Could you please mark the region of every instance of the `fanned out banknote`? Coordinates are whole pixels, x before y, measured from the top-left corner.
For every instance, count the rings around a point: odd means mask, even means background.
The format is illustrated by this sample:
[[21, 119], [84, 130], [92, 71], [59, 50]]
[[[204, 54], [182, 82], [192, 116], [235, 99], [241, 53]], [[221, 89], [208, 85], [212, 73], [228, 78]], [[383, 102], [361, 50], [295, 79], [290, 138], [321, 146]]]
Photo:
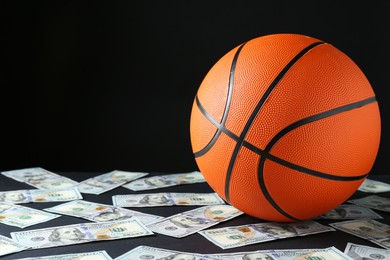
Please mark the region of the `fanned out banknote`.
[[27, 247], [23, 245], [18, 243], [7, 237], [0, 235], [0, 256], [1, 256], [18, 252], [25, 250], [26, 250], [30, 247]]
[[114, 259], [117, 260], [144, 260], [148, 259], [159, 260], [170, 260], [168, 259], [175, 260], [175, 259], [182, 260], [212, 260], [221, 259], [214, 257], [195, 253], [183, 252], [165, 249], [153, 247], [145, 246], [139, 246]]
[[0, 202], [15, 204], [28, 203], [53, 202], [59, 202], [75, 200], [82, 199], [82, 196], [76, 187], [71, 187], [66, 189], [46, 190], [33, 189], [29, 190], [17, 190], [0, 192]]
[[86, 252], [71, 254], [67, 254], [55, 255], [36, 257], [32, 257], [16, 259], [19, 260], [112, 260], [112, 259], [105, 250], [100, 250], [102, 251]]
[[136, 218], [128, 220], [97, 223], [85, 223], [61, 226], [39, 229], [16, 232], [11, 232], [11, 236], [13, 240], [25, 246], [35, 249], [53, 247], [71, 245], [84, 243], [129, 238], [151, 235], [154, 234]]
[[377, 210], [386, 212], [390, 212], [390, 199], [388, 198], [383, 197], [375, 195], [369, 195], [371, 196], [362, 197], [364, 198], [354, 199], [348, 200], [348, 202], [365, 207], [370, 208]]
[[190, 184], [197, 183], [206, 182], [202, 174], [198, 171], [193, 171], [195, 172], [185, 173], [171, 174], [155, 176], [144, 178], [129, 182], [128, 184], [123, 185], [123, 187], [127, 188], [134, 191], [148, 190], [179, 185], [184, 184]]
[[384, 218], [372, 210], [366, 207], [364, 207], [357, 205], [353, 205], [343, 204], [332, 210], [318, 217], [318, 219], [360, 219], [364, 218], [377, 219], [382, 219]]
[[329, 225], [337, 229], [364, 239], [390, 250], [390, 226], [377, 221], [372, 219], [360, 219], [358, 220], [353, 220], [340, 222], [330, 223]]
[[373, 259], [371, 260], [378, 259], [390, 259], [390, 250], [386, 249], [384, 249], [376, 248], [364, 245], [360, 245], [352, 243], [349, 242], [346, 247], [344, 251], [344, 253], [348, 255], [350, 257], [355, 260], [360, 260], [367, 259], [365, 260]]
[[184, 237], [190, 235], [199, 231], [215, 225], [221, 222], [226, 221], [235, 217], [242, 215], [244, 213], [229, 205], [214, 205], [212, 206], [206, 206], [174, 215], [157, 221], [153, 223], [148, 225], [148, 226], [153, 232], [161, 234], [178, 238]]
[[28, 168], [1, 172], [1, 174], [5, 176], [13, 179], [17, 181], [22, 182], [35, 187], [39, 189], [45, 190], [56, 189], [63, 189], [73, 187], [79, 183], [70, 179], [44, 169], [39, 167], [34, 168]]
[[163, 217], [132, 210], [121, 208], [116, 206], [98, 203], [82, 200], [73, 201], [57, 205], [53, 207], [43, 209], [46, 211], [66, 215], [82, 218], [95, 222], [102, 222], [122, 220], [134, 218], [138, 218], [144, 225], [154, 222], [163, 218]]
[[82, 181], [78, 186], [77, 186], [80, 192], [85, 193], [94, 194], [98, 195], [118, 187], [128, 182], [148, 175], [148, 173], [140, 172], [131, 172], [115, 170], [110, 172]]
[[215, 260], [219, 259], [230, 260], [258, 260], [256, 259], [265, 260], [306, 260], [310, 259], [333, 260], [354, 260], [347, 255], [334, 247], [319, 249], [297, 249], [275, 250], [262, 250], [247, 252], [242, 252], [219, 254], [202, 254], [178, 251], [148, 246], [139, 246], [114, 259], [116, 260], [143, 260], [147, 259], [162, 260], [176, 259], [191, 260]]
[[270, 250], [261, 250], [249, 252], [243, 252], [220, 254], [216, 254], [208, 255], [218, 259], [229, 260], [241, 260], [245, 259], [250, 260], [254, 259], [255, 260], [259, 259], [262, 260], [318, 260], [354, 260], [346, 254], [334, 247], [327, 247], [329, 248], [313, 249], [292, 249]]
[[363, 192], [374, 193], [389, 192], [390, 190], [390, 184], [383, 182], [369, 179], [365, 179], [358, 189], [358, 190]]
[[300, 222], [288, 223], [283, 223], [271, 222], [228, 227], [204, 230], [197, 232], [213, 243], [223, 249], [234, 248], [259, 243], [292, 237], [303, 236], [331, 231], [335, 231], [334, 229], [314, 221], [298, 221]]
[[0, 223], [12, 226], [16, 226], [20, 228], [25, 228], [37, 224], [49, 221], [56, 218], [61, 216], [36, 209], [24, 206], [6, 203], [0, 203]]
[[158, 193], [138, 194], [118, 195], [114, 195], [112, 198], [114, 206], [127, 207], [148, 207], [167, 206], [180, 205], [197, 206], [225, 204], [224, 200], [219, 197], [217, 193], [179, 193], [168, 192], [164, 193]]

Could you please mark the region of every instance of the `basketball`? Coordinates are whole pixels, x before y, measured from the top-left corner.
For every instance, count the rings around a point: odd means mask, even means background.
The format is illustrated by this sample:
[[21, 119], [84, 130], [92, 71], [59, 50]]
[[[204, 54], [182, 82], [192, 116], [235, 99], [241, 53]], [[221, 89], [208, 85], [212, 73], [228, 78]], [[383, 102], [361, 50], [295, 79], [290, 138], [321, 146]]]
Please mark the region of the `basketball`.
[[381, 128], [379, 107], [373, 90], [365, 75], [352, 59], [331, 44], [312, 37], [298, 34], [273, 34], [252, 39], [234, 48], [217, 61], [204, 78], [195, 96], [190, 119], [190, 136], [193, 153], [199, 169], [212, 189], [228, 203], [247, 214], [267, 221], [288, 222], [310, 219], [321, 215], [337, 207], [353, 195], [372, 169], [378, 152]]

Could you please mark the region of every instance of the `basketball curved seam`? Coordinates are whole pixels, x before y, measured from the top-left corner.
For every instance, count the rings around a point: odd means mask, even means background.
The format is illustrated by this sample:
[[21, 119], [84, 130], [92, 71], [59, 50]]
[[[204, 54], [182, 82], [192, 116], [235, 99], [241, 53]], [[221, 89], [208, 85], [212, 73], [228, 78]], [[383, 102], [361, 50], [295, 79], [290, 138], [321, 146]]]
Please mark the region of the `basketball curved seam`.
[[[284, 166], [310, 175], [328, 179], [336, 181], [353, 181], [362, 179], [367, 176], [368, 173], [362, 175], [354, 176], [339, 176], [332, 174], [320, 172], [318, 171], [301, 166], [285, 160], [266, 152], [258, 147], [249, 142], [245, 140], [243, 144], [244, 147], [259, 155]], [[199, 109], [204, 116], [213, 124], [218, 128], [220, 125], [205, 109], [202, 105], [198, 99]], [[225, 127], [221, 127], [221, 131], [236, 142], [239, 140], [239, 136], [238, 136], [231, 131]]]
[[[279, 140], [289, 132], [299, 127], [312, 122], [316, 121], [339, 114], [345, 112], [362, 107], [369, 104], [376, 102], [376, 97], [371, 97], [366, 99], [345, 105], [315, 114], [299, 120], [289, 125], [277, 133], [270, 141], [262, 152], [268, 156], [264, 159], [272, 159], [269, 157], [277, 158], [274, 162], [281, 162], [281, 159], [270, 154], [270, 151], [277, 142]], [[314, 176], [331, 180], [344, 181], [349, 181], [358, 180], [364, 178], [367, 174], [356, 176], [340, 176], [329, 174], [322, 173], [317, 171], [306, 172]], [[289, 163], [291, 167], [288, 168], [298, 169], [301, 166], [290, 163], [286, 160], [284, 164]]]
[[[377, 101], [375, 97], [371, 97], [366, 99], [356, 102], [335, 108], [310, 116], [299, 120], [289, 125], [277, 133], [271, 140], [267, 145], [263, 151], [263, 152], [269, 156], [260, 156], [260, 160], [258, 166], [258, 183], [263, 194], [271, 205], [280, 213], [285, 216], [291, 219], [295, 220], [299, 220], [286, 212], [274, 201], [268, 190], [264, 180], [264, 168], [266, 159], [269, 159], [270, 151], [275, 144], [284, 136], [288, 133], [297, 128], [304, 125], [329, 117], [355, 109], [359, 108]], [[349, 181], [362, 179], [368, 175], [366, 174], [360, 176], [350, 177], [330, 175], [314, 171], [310, 171], [309, 175], [327, 179], [340, 181], [347, 180]]]
[[[221, 127], [224, 127], [226, 122], [230, 107], [231, 103], [233, 89], [234, 83], [234, 77], [235, 69], [239, 54], [246, 43], [245, 41], [239, 48], [238, 48], [233, 58], [231, 67], [229, 75], [228, 89], [228, 93], [224, 110], [223, 115], [221, 119], [221, 121], [218, 125], [217, 130], [214, 135], [210, 141], [205, 147], [200, 150], [196, 152], [194, 152], [194, 156], [197, 157], [201, 156], [208, 152], [213, 146], [215, 144], [219, 137], [222, 132]], [[198, 107], [200, 103], [198, 98], [196, 95], [196, 103]]]
[[302, 57], [312, 49], [317, 46], [326, 43], [321, 41], [322, 42], [316, 42], [309, 45], [303, 49], [293, 58], [289, 61], [286, 65], [279, 73], [271, 83], [257, 104], [249, 118], [246, 123], [239, 137], [239, 140], [237, 141], [230, 160], [227, 171], [225, 183], [225, 195], [226, 201], [230, 203], [230, 182], [233, 169], [235, 162], [239, 152], [252, 125], [256, 117], [263, 106], [265, 102], [273, 91], [280, 81], [294, 64]]
[[[353, 181], [362, 179], [366, 177], [368, 173], [362, 175], [354, 176], [339, 176], [321, 172], [298, 165], [280, 158], [269, 153], [270, 149], [267, 151], [261, 149], [252, 144], [247, 141], [244, 141], [243, 146], [255, 153], [261, 156], [261, 158], [268, 159], [274, 162], [294, 170], [317, 177], [337, 181]], [[221, 127], [221, 131], [238, 143], [239, 137], [225, 127], [220, 125], [205, 109], [202, 105], [199, 100], [197, 100], [198, 106], [202, 114], [212, 123], [217, 127]], [[332, 110], [343, 110], [347, 111], [351, 109], [361, 107], [372, 103], [376, 101], [375, 97], [372, 97], [365, 100], [360, 101], [355, 103], [346, 105], [344, 108], [342, 107], [323, 112], [324, 115], [318, 117], [324, 117], [325, 114], [330, 114]], [[283, 211], [273, 200], [268, 193], [266, 187], [259, 183], [261, 189], [263, 193], [273, 207], [286, 217], [287, 217], [293, 220], [299, 220]], [[294, 125], [298, 125], [300, 121], [311, 120], [306, 118], [289, 125], [292, 129]]]
[[[232, 132], [233, 131], [228, 130], [225, 126], [220, 123], [209, 114], [203, 106], [199, 100], [199, 99], [196, 95], [195, 100], [197, 106], [200, 111], [206, 118], [210, 122], [222, 133], [222, 132], [229, 136], [231, 138], [236, 141], [238, 141], [239, 137]], [[200, 157], [206, 153], [207, 152], [203, 153], [197, 152], [199, 153], [194, 153], [194, 156], [195, 158]], [[208, 149], [207, 151], [211, 149], [213, 145], [211, 145]], [[216, 137], [216, 134], [213, 136], [217, 138], [218, 138], [220, 134], [218, 134], [218, 137]], [[200, 150], [203, 151], [203, 150], [204, 149]]]

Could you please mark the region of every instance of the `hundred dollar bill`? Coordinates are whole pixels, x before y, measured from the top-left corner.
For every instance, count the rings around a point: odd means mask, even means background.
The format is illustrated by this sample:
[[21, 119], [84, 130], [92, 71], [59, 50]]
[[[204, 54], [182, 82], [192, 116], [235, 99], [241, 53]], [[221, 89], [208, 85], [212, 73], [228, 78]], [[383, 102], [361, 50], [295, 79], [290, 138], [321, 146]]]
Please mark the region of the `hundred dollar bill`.
[[318, 217], [318, 219], [360, 219], [364, 218], [377, 219], [382, 219], [384, 218], [372, 210], [368, 208], [356, 205], [352, 205], [344, 204]]
[[85, 180], [78, 185], [78, 189], [83, 193], [95, 194], [97, 195], [113, 189], [118, 187], [128, 182], [148, 175], [148, 173], [138, 172], [132, 172], [120, 171], [117, 170], [107, 173]]
[[71, 187], [71, 188], [56, 190], [41, 190], [37, 189], [27, 190], [19, 190], [0, 192], [0, 202], [15, 204], [27, 203], [36, 202], [49, 202], [68, 201], [82, 199], [82, 196], [76, 187]]
[[335, 231], [334, 229], [314, 221], [299, 221], [301, 222], [287, 223], [280, 223], [274, 222], [251, 224], [246, 225], [204, 230], [197, 232], [213, 243], [223, 249], [234, 248], [259, 243], [280, 239], [291, 237], [302, 236], [325, 232], [331, 231]]
[[25, 250], [26, 250], [30, 247], [27, 247], [18, 243], [7, 237], [3, 236], [0, 235], [0, 256], [1, 256], [17, 252]]
[[382, 223], [375, 220], [369, 219], [361, 219], [357, 220], [353, 220], [328, 224], [337, 229], [356, 236], [370, 241], [376, 244], [385, 248], [390, 249], [390, 226]]
[[154, 247], [144, 246], [139, 246], [118, 257], [114, 260], [143, 260], [147, 259], [162, 260], [176, 259], [189, 260], [212, 260], [221, 259], [215, 257], [204, 255], [193, 253], [183, 252], [164, 249]]
[[55, 189], [61, 189], [68, 188], [76, 186], [79, 183], [70, 179], [51, 172], [39, 167], [34, 168], [28, 168], [1, 172], [1, 174], [7, 177], [11, 178], [20, 182], [23, 182], [30, 185], [42, 190]]
[[390, 190], [390, 184], [385, 183], [380, 181], [377, 181], [369, 179], [365, 179], [358, 189], [359, 191], [372, 193], [389, 192]]
[[276, 260], [307, 260], [311, 259], [316, 260], [354, 260], [347, 255], [334, 247], [328, 247], [330, 248], [318, 249], [297, 249], [275, 250], [261, 250], [249, 252], [228, 253], [224, 254], [213, 254], [208, 256], [218, 257], [218, 259], [231, 260], [241, 260], [245, 259], [249, 260], [253, 259]]
[[91, 221], [98, 222], [102, 222], [122, 220], [130, 219], [135, 217], [139, 219], [145, 225], [153, 222], [163, 218], [163, 217], [155, 215], [144, 213], [137, 211], [126, 209], [115, 206], [80, 200], [73, 201], [54, 206], [54, 207], [43, 209], [46, 211], [66, 215], [83, 218]]
[[60, 217], [60, 215], [53, 214], [39, 210], [23, 206], [12, 204], [4, 203], [0, 203], [0, 223], [12, 226], [16, 226], [22, 228], [45, 222]]
[[35, 249], [53, 247], [77, 244], [98, 241], [120, 239], [152, 235], [153, 233], [137, 219], [129, 219], [131, 220], [116, 221], [97, 223], [85, 223], [62, 226], [40, 229], [17, 232], [11, 232], [12, 239], [25, 246], [31, 247], [31, 249]]
[[32, 257], [17, 259], [18, 260], [112, 260], [112, 259], [107, 253], [105, 250], [100, 250], [102, 251], [87, 252], [71, 254], [54, 255], [37, 257]]
[[221, 222], [226, 221], [233, 218], [243, 214], [244, 213], [229, 205], [217, 205], [213, 206], [206, 206], [171, 216], [157, 221], [153, 223], [148, 225], [148, 226], [153, 232], [158, 233], [165, 235], [179, 238], [187, 236], [207, 228], [215, 225]]
[[184, 184], [191, 184], [195, 183], [206, 182], [202, 174], [198, 171], [188, 173], [170, 174], [150, 177], [138, 179], [139, 180], [132, 181], [127, 184], [123, 185], [123, 187], [127, 188], [134, 191], [147, 190], [173, 186]]
[[345, 253], [353, 259], [357, 260], [368, 259], [366, 260], [373, 259], [390, 259], [390, 250], [371, 247], [370, 246], [360, 245], [352, 243], [349, 242], [346, 247], [344, 253]]
[[372, 196], [368, 196], [358, 199], [352, 199], [347, 201], [349, 202], [358, 205], [377, 210], [386, 212], [390, 212], [390, 199], [388, 198], [383, 197], [375, 195], [370, 195]]
[[168, 193], [160, 193], [138, 194], [119, 195], [115, 195], [112, 197], [114, 205], [122, 207], [151, 207], [162, 206], [185, 205], [211, 205], [226, 204], [216, 193], [172, 193], [166, 192]]

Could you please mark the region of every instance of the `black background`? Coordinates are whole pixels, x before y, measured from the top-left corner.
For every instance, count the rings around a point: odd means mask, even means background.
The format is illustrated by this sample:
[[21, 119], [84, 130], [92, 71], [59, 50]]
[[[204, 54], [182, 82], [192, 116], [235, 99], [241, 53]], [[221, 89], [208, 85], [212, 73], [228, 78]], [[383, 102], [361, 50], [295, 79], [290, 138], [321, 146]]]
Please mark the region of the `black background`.
[[128, 170], [170, 172], [178, 172], [196, 169], [190, 143], [189, 128], [190, 114], [194, 97], [203, 78], [215, 62], [227, 52], [238, 45], [253, 38], [273, 33], [298, 33], [318, 38], [333, 45], [351, 57], [367, 76], [377, 96], [381, 111], [382, 125], [382, 138], [379, 153], [373, 169], [374, 174], [386, 174], [389, 170], [385, 155], [390, 153], [388, 132], [389, 106], [390, 15], [390, 1], [173, 1], [24, 1], [1, 1], [2, 47], [1, 61], [4, 66], [0, 73], [1, 95], [1, 129], [0, 146], [2, 151], [0, 170], [39, 166], [54, 171], [96, 171], [103, 172], [115, 169]]

